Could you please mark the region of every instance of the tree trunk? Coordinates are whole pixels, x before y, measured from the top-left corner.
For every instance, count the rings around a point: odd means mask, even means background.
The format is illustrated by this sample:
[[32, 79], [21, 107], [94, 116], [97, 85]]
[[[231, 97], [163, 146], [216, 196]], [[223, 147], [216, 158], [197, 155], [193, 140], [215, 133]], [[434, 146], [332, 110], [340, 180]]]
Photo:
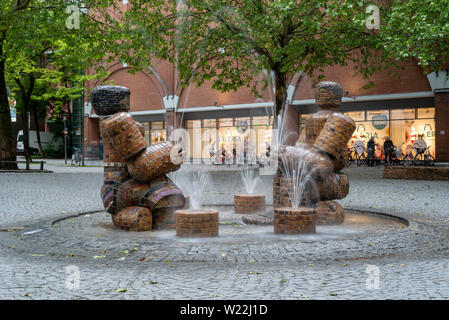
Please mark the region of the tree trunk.
[[38, 109], [38, 105], [36, 104], [33, 109], [34, 119], [36, 129], [36, 133], [39, 150], [42, 157], [45, 158], [46, 156], [41, 143], [40, 135], [39, 120], [38, 116], [39, 114]]
[[31, 73], [29, 76], [28, 87], [26, 87], [26, 78], [23, 82], [18, 78], [14, 79], [18, 85], [20, 89], [21, 103], [21, 111], [22, 125], [23, 135], [24, 151], [25, 157], [27, 161], [31, 161], [31, 156], [29, 144], [29, 119], [28, 112], [30, 104], [31, 98], [32, 93], [34, 89], [35, 79]]
[[[2, 163], [2, 161], [16, 161], [16, 138], [14, 135], [11, 119], [10, 107], [9, 104], [5, 78], [5, 59], [1, 59], [0, 62], [0, 169], [13, 170], [18, 170], [17, 163]], [[0, 41], [0, 57], [4, 56], [3, 55], [3, 49]]]
[[[28, 118], [28, 113], [26, 108], [25, 105], [22, 105], [21, 117], [22, 121], [23, 140], [24, 150], [24, 154], [25, 158], [27, 161], [31, 161], [31, 159], [29, 147], [29, 137]], [[24, 104], [24, 102], [21, 103]]]
[[[285, 122], [282, 118], [283, 118], [285, 112], [285, 108], [287, 89], [287, 78], [286, 74], [282, 72], [278, 69], [274, 69], [274, 84], [275, 90], [274, 103], [273, 126], [274, 129], [278, 129], [281, 136], [279, 143], [282, 144], [284, 143], [286, 133], [284, 130], [284, 126]], [[278, 116], [281, 115], [281, 122], [278, 124]]]

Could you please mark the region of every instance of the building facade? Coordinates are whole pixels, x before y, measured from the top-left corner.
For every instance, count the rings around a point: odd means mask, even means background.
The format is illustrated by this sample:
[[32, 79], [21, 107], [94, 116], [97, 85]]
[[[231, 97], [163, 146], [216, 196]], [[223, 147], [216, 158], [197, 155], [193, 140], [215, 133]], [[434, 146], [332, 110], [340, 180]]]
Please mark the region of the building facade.
[[[189, 144], [186, 151], [192, 159], [210, 161], [212, 157], [230, 159], [249, 148], [258, 157], [265, 154], [271, 138], [273, 91], [268, 87], [261, 98], [254, 97], [246, 87], [234, 92], [221, 93], [211, 88], [209, 82], [198, 88], [193, 84], [181, 89], [175, 66], [167, 62], [162, 61], [157, 65], [145, 72], [141, 71], [133, 75], [129, 72], [129, 66], [119, 63], [110, 65], [108, 78], [87, 84], [88, 89], [107, 82], [128, 87], [131, 91], [131, 114], [145, 126], [145, 137], [149, 144], [166, 140], [175, 128], [184, 128], [188, 133]], [[437, 161], [449, 161], [449, 83], [446, 79], [446, 71], [425, 75], [415, 61], [410, 61], [394, 73], [377, 73], [367, 80], [354, 73], [353, 66], [342, 67], [338, 66], [326, 68], [324, 79], [342, 84], [344, 93], [343, 104], [339, 110], [350, 115], [357, 123], [357, 128], [348, 147], [357, 140], [366, 141], [373, 135], [377, 144], [382, 145], [385, 137], [390, 136], [395, 146], [399, 146], [404, 153], [408, 151], [416, 139], [423, 137]], [[291, 134], [286, 143], [294, 145], [303, 126], [304, 120], [316, 110], [314, 98], [314, 76], [299, 73], [292, 78], [288, 90], [288, 105], [286, 113], [286, 128]], [[90, 108], [87, 88], [84, 99], [84, 154], [87, 159], [102, 159], [102, 145], [99, 129], [99, 119]], [[366, 87], [371, 81], [374, 85]], [[245, 149], [235, 147], [243, 145]]]
[[[157, 61], [147, 70], [131, 74], [126, 64], [118, 63], [109, 65], [109, 77], [87, 84], [83, 107], [84, 119], [81, 132], [77, 132], [79, 141], [83, 143], [85, 158], [102, 159], [102, 145], [99, 129], [99, 119], [91, 110], [88, 94], [93, 87], [106, 83], [127, 86], [131, 91], [131, 113], [136, 120], [144, 123], [146, 140], [149, 144], [163, 141], [175, 133], [177, 128], [183, 128], [187, 134], [183, 138], [188, 141], [186, 148], [191, 159], [208, 162], [213, 158], [219, 162], [224, 159], [229, 162], [243, 153], [251, 152], [257, 157], [263, 156], [271, 142], [273, 88], [267, 88], [259, 99], [254, 97], [246, 86], [235, 92], [222, 93], [215, 90], [206, 81], [200, 88], [192, 84], [185, 88], [181, 87], [175, 65], [165, 61]], [[416, 139], [423, 138], [437, 161], [449, 161], [449, 84], [447, 71], [425, 75], [415, 61], [410, 61], [391, 73], [380, 72], [367, 79], [354, 74], [354, 65], [329, 67], [325, 71], [325, 80], [338, 82], [342, 85], [344, 93], [343, 104], [339, 110], [350, 115], [357, 123], [357, 128], [348, 146], [359, 140], [365, 143], [372, 135], [380, 146], [388, 135], [396, 146], [400, 146], [403, 153], [408, 152]], [[314, 98], [314, 86], [317, 76], [298, 73], [292, 77], [288, 89], [285, 130], [290, 133], [285, 142], [292, 145], [296, 142], [306, 118], [316, 110]], [[129, 4], [125, 0], [119, 5], [125, 11]]]
[[[89, 93], [93, 87], [106, 83], [127, 86], [131, 91], [131, 114], [145, 126], [145, 137], [148, 143], [155, 143], [167, 139], [176, 128], [184, 128], [188, 133], [189, 146], [187, 151], [192, 159], [210, 160], [212, 153], [219, 157], [232, 158], [237, 154], [250, 150], [258, 157], [265, 154], [271, 138], [273, 89], [268, 87], [260, 98], [255, 98], [247, 87], [234, 92], [221, 93], [215, 90], [206, 82], [200, 88], [192, 84], [185, 88], [181, 87], [175, 65], [165, 61], [157, 61], [148, 70], [130, 74], [128, 66], [122, 63], [111, 64], [108, 68], [110, 74], [108, 78], [87, 83], [83, 101], [77, 101], [72, 105], [83, 120], [74, 125], [74, 145], [83, 147], [83, 153], [86, 159], [102, 159], [102, 143], [99, 131], [99, 118], [92, 111], [89, 101]], [[415, 61], [410, 61], [392, 74], [378, 73], [367, 79], [354, 74], [354, 65], [329, 67], [325, 71], [325, 80], [340, 82], [345, 93], [340, 111], [347, 113], [357, 121], [357, 129], [348, 147], [357, 140], [366, 142], [372, 135], [381, 146], [386, 136], [390, 136], [395, 144], [405, 153], [417, 138], [423, 137], [437, 161], [449, 161], [449, 84], [446, 71], [425, 75]], [[298, 73], [289, 82], [286, 129], [291, 133], [285, 143], [294, 144], [308, 115], [315, 112], [314, 97], [314, 85], [317, 76]], [[127, 10], [130, 1], [124, 0], [118, 4], [121, 10]], [[371, 81], [375, 85], [366, 87]]]

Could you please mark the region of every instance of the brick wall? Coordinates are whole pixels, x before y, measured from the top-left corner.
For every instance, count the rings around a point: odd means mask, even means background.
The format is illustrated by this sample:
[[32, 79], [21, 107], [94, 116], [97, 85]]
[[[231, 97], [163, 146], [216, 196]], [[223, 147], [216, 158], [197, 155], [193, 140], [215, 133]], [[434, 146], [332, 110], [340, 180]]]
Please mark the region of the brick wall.
[[383, 175], [383, 179], [397, 179], [420, 180], [430, 180], [449, 181], [449, 168], [431, 167], [385, 167]]

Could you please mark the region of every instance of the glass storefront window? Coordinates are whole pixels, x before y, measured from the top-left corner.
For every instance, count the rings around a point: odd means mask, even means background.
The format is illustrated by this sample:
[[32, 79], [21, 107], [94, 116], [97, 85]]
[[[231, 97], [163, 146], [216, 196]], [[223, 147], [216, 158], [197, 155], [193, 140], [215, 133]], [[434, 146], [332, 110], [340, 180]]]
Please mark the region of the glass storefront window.
[[[356, 129], [347, 146], [351, 148], [356, 141], [361, 141], [366, 145], [369, 139], [374, 136], [375, 143], [379, 146], [376, 151], [376, 157], [382, 158], [383, 150], [383, 145], [387, 136], [392, 140], [394, 145], [400, 148], [403, 154], [410, 152], [413, 148], [415, 141], [420, 138], [425, 141], [431, 154], [435, 156], [435, 108], [409, 108], [405, 109], [391, 109], [349, 112], [344, 112], [356, 122]], [[299, 116], [299, 129], [300, 133], [305, 129], [306, 122], [310, 115], [303, 114]]]
[[203, 119], [202, 127], [205, 128], [216, 128], [216, 123], [217, 123], [216, 119], [205, 119], [204, 121]]
[[426, 142], [427, 147], [430, 147], [430, 153], [435, 156], [435, 119], [416, 119], [414, 120], [409, 120], [401, 121], [396, 125], [399, 129], [396, 129], [402, 137], [401, 142], [401, 149], [403, 153], [405, 153], [412, 149], [414, 144], [416, 140], [421, 139]]
[[349, 116], [355, 121], [365, 121], [365, 111], [357, 111], [355, 112], [345, 112], [345, 114]]
[[194, 120], [198, 122], [199, 122], [199, 127], [197, 127], [193, 121], [192, 119], [188, 121], [192, 121], [191, 125], [187, 130], [187, 131], [189, 135], [189, 145], [187, 146], [188, 156], [193, 159], [201, 159], [202, 157], [202, 136], [201, 121], [199, 120]]
[[186, 124], [187, 129], [192, 128], [201, 128], [201, 120], [188, 120], [187, 119]]
[[150, 125], [150, 138], [151, 144], [154, 144], [162, 142], [166, 141], [166, 137], [165, 122], [152, 122], [148, 125]]
[[435, 117], [435, 108], [418, 108], [417, 111], [417, 118], [422, 119], [434, 119]]
[[378, 121], [381, 119], [385, 119], [385, 117], [388, 121], [389, 115], [389, 110], [375, 110], [373, 111], [367, 111], [367, 120], [370, 121]]
[[154, 130], [159, 130], [164, 128], [164, 122], [151, 122], [151, 129]]
[[301, 134], [305, 128], [305, 126], [308, 118], [309, 119], [311, 116], [311, 114], [300, 114], [299, 117], [299, 133]]
[[[367, 111], [368, 121], [356, 121], [356, 129], [347, 147], [352, 147], [355, 141], [359, 140], [366, 144], [372, 135], [379, 147], [376, 151], [376, 157], [381, 158], [383, 150], [383, 143], [388, 135], [395, 146], [400, 148], [404, 155], [412, 150], [414, 142], [421, 137], [430, 148], [430, 153], [435, 157], [435, 131], [434, 108], [418, 108], [416, 114], [414, 108], [408, 109], [397, 109], [373, 111]], [[391, 119], [389, 119], [389, 112], [391, 112]], [[353, 113], [344, 113], [351, 116]]]
[[[194, 162], [204, 162], [208, 163], [212, 162], [219, 163], [232, 164], [243, 163], [245, 152], [250, 160], [266, 156], [267, 150], [271, 137], [271, 128], [269, 122], [269, 116], [263, 117], [253, 117], [231, 118], [200, 120], [186, 120], [186, 126], [190, 139], [190, 145], [187, 147], [188, 155]], [[216, 127], [218, 121], [219, 128]]]
[[219, 121], [219, 128], [226, 127], [232, 127], [234, 125], [233, 120], [233, 118], [225, 118], [217, 120]]
[[150, 144], [150, 126], [148, 122], [144, 122], [146, 123], [143, 123], [144, 127], [144, 134], [145, 140], [148, 145]]
[[391, 119], [394, 120], [414, 119], [415, 119], [415, 109], [392, 109], [391, 112]]
[[255, 126], [269, 126], [269, 117], [267, 116], [263, 116], [259, 117], [253, 117], [252, 120], [252, 125]]

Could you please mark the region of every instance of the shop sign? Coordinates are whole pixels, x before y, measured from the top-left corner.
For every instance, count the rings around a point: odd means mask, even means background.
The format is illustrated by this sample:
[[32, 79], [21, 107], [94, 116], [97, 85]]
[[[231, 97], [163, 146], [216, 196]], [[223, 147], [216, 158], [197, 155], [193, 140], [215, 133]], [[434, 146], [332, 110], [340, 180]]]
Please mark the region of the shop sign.
[[237, 128], [238, 132], [242, 134], [246, 132], [248, 130], [248, 126], [249, 126], [247, 121], [246, 120], [244, 121], [239, 121], [237, 124]]
[[381, 130], [385, 128], [388, 124], [388, 117], [385, 115], [376, 115], [372, 117], [372, 123], [373, 127], [377, 129], [377, 130]]

